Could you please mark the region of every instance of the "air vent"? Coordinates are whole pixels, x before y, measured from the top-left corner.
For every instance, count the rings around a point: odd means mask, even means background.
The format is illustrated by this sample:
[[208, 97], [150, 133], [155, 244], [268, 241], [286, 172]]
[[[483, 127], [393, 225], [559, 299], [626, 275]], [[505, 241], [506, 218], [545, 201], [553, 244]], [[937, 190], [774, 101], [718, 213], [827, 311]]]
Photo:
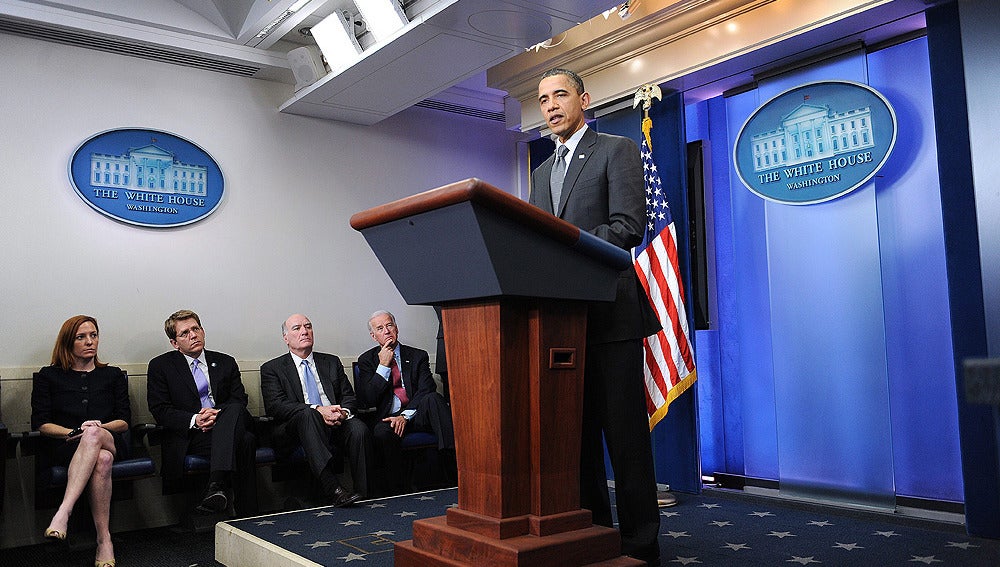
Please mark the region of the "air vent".
[[490, 111], [464, 106], [433, 100], [425, 100], [415, 104], [414, 106], [432, 109], [479, 118], [501, 122], [505, 122], [505, 116], [503, 112]]
[[45, 26], [14, 19], [0, 19], [0, 31], [21, 36], [150, 60], [222, 73], [247, 77], [253, 76], [261, 69], [258, 67], [231, 62], [134, 42], [128, 42], [102, 35], [86, 33], [52, 26]]

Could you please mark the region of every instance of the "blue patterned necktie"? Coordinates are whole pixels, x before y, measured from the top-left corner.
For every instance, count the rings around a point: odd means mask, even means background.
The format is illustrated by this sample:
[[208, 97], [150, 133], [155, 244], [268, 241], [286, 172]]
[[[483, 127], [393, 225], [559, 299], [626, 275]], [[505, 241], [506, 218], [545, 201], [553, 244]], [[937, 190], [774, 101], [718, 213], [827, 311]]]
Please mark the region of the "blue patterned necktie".
[[560, 199], [566, 172], [566, 162], [564, 158], [568, 152], [568, 147], [561, 145], [557, 148], [550, 178], [550, 186], [552, 202], [552, 209], [554, 214], [558, 215], [559, 209]]
[[306, 388], [307, 402], [311, 405], [319, 405], [322, 403], [315, 375], [311, 368], [311, 366], [307, 360], [302, 361], [304, 372], [304, 380]]
[[213, 407], [209, 393], [209, 383], [207, 377], [201, 369], [200, 360], [196, 359], [192, 363], [192, 371], [201, 401], [202, 407], [207, 408]]

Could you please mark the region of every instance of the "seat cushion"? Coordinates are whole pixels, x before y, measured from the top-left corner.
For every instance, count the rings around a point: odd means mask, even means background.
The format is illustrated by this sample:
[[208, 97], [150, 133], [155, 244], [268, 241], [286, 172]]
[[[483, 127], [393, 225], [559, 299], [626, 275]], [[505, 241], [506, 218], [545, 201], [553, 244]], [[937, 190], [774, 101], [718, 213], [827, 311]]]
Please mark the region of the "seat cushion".
[[184, 459], [183, 467], [184, 473], [195, 473], [210, 470], [210, 460], [206, 457], [195, 455], [186, 455]]
[[404, 435], [401, 441], [401, 447], [405, 449], [424, 448], [430, 446], [437, 446], [438, 441], [436, 436], [432, 433], [424, 432], [412, 432], [404, 434]]

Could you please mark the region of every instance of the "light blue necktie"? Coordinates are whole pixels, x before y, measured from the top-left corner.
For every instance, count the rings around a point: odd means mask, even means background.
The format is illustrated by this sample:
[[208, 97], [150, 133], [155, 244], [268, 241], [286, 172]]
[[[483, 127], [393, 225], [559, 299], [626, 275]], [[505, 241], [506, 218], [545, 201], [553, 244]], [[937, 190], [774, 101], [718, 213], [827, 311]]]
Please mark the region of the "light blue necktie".
[[203, 408], [210, 408], [214, 406], [209, 395], [209, 383], [207, 377], [201, 369], [199, 360], [195, 359], [192, 363], [192, 370]]
[[319, 405], [322, 403], [315, 375], [311, 368], [311, 366], [306, 359], [302, 361], [304, 372], [304, 381], [306, 386], [307, 402], [312, 405]]

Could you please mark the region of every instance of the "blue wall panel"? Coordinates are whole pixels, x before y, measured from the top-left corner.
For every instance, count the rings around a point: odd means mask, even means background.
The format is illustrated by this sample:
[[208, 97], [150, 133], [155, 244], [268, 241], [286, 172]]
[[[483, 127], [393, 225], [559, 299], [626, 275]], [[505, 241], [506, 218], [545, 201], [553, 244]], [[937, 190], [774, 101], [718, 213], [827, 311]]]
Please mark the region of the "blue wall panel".
[[[890, 505], [893, 496], [892, 461], [879, 248], [874, 184], [869, 184], [842, 198], [814, 205], [796, 206], [771, 202], [765, 203], [776, 412], [780, 487], [783, 492], [791, 492]], [[860, 51], [766, 80], [758, 86], [762, 102], [786, 90], [811, 81], [836, 79], [867, 83], [864, 53]]]
[[[740, 414], [743, 431], [744, 475], [777, 480], [779, 473], [776, 428], [775, 395], [772, 364], [771, 321], [766, 224], [764, 201], [739, 184], [735, 171], [729, 163], [729, 194], [732, 229], [730, 233], [731, 265], [718, 267], [720, 280], [724, 271], [732, 286], [726, 293], [732, 295], [724, 310], [721, 297], [723, 293], [720, 285], [720, 325], [725, 330], [721, 345], [725, 352], [721, 371], [727, 375], [727, 382], [741, 391]], [[727, 122], [727, 143], [713, 143], [716, 152], [730, 152], [744, 119], [762, 102], [754, 91], [726, 98]], [[720, 189], [716, 202], [724, 196]], [[717, 233], [716, 242], [721, 246], [721, 239]], [[716, 222], [720, 222], [717, 208]]]
[[892, 155], [877, 179], [878, 222], [881, 253], [893, 447], [896, 494], [952, 501], [963, 500], [958, 420], [954, 357], [950, 336], [949, 304], [933, 110], [926, 37], [868, 54], [869, 85], [883, 93], [896, 109], [900, 132]]
[[[736, 309], [735, 283], [737, 279], [733, 269], [728, 269], [724, 272], [716, 271], [715, 318], [714, 325], [718, 332], [716, 348], [719, 354], [719, 379], [723, 409], [721, 417], [724, 429], [725, 467], [712, 470], [745, 475], [742, 390], [738, 375], [726, 372], [725, 368], [734, 368], [738, 361], [735, 356], [739, 353], [738, 336], [733, 327], [721, 324], [728, 318], [723, 313], [734, 314]], [[713, 225], [705, 228], [707, 232], [712, 230], [717, 271], [721, 266], [733, 267], [733, 245], [732, 206], [730, 196], [730, 170], [728, 148], [728, 122], [726, 112], [727, 102], [720, 96], [707, 101], [709, 140], [713, 140], [723, 151], [711, 151], [711, 187], [706, 189], [706, 199], [711, 199]]]
[[[709, 134], [712, 147], [714, 224], [718, 302], [718, 334], [698, 339], [717, 349], [718, 370], [702, 386], [713, 390], [701, 407], [716, 420], [722, 419], [724, 466], [716, 450], [702, 458], [724, 472], [779, 480], [783, 492], [891, 505], [894, 495], [962, 501], [962, 489], [946, 263], [926, 39], [920, 38], [872, 53], [854, 52], [760, 82], [756, 90], [692, 105], [687, 116], [698, 121], [688, 136]], [[739, 183], [730, 163], [734, 138], [744, 120], [762, 103], [783, 91], [808, 81], [842, 79], [871, 84], [893, 103], [900, 125], [896, 148], [883, 170], [866, 186], [843, 198], [810, 206], [791, 206], [760, 200]], [[703, 443], [719, 444], [719, 423], [703, 428]]]
[[696, 364], [698, 375], [698, 431], [700, 442], [701, 467], [705, 474], [710, 475], [716, 472], [724, 472], [728, 470], [726, 463], [726, 447], [725, 411], [718, 342], [719, 333], [714, 330], [701, 330], [695, 332], [695, 344]]

